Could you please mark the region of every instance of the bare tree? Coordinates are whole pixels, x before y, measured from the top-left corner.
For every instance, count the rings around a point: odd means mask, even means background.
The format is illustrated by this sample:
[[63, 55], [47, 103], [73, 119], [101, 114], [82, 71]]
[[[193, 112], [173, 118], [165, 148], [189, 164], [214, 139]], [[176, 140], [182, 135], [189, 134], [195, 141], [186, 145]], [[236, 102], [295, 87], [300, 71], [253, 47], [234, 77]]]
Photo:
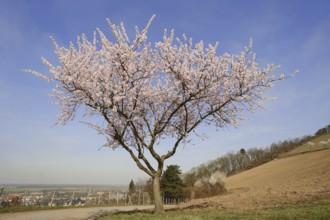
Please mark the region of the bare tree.
[[[265, 89], [271, 87], [273, 81], [288, 78], [283, 75], [277, 78], [270, 74], [278, 68], [273, 65], [268, 65], [264, 68], [260, 68], [256, 62], [256, 56], [251, 53], [252, 44], [238, 55], [225, 54], [218, 56], [216, 51], [219, 43], [205, 47], [202, 41], [196, 44], [190, 39], [183, 35], [182, 39], [175, 40], [173, 29], [170, 34], [165, 31], [162, 41], [152, 44], [147, 42], [147, 32], [154, 17], [153, 15], [145, 29], [140, 32], [136, 26], [135, 40], [131, 41], [127, 35], [123, 24], [117, 26], [107, 20], [115, 38], [115, 42], [110, 41], [99, 28], [94, 34], [94, 38], [91, 43], [85, 35], [79, 36], [76, 47], [72, 42], [68, 48], [58, 46], [54, 39], [55, 51], [59, 59], [60, 64], [56, 67], [43, 58], [43, 63], [49, 67], [51, 75], [47, 76], [32, 70], [26, 70], [47, 81], [55, 81], [54, 97], [59, 105], [64, 106], [60, 113], [58, 124], [64, 124], [73, 119], [79, 106], [87, 106], [84, 116], [102, 115], [107, 125], [89, 123], [90, 126], [106, 137], [107, 141], [106, 146], [115, 149], [120, 147], [126, 150], [139, 168], [149, 175], [153, 180], [154, 199], [156, 212], [163, 212], [163, 206], [161, 198], [159, 181], [163, 171], [164, 161], [175, 154], [179, 145], [187, 141], [188, 135], [201, 124], [212, 125], [216, 127], [223, 127], [227, 125], [237, 126], [244, 109], [252, 112], [259, 107], [264, 97], [263, 93]], [[159, 142], [165, 138], [169, 138], [174, 141], [165, 154], [161, 155], [157, 149]]]

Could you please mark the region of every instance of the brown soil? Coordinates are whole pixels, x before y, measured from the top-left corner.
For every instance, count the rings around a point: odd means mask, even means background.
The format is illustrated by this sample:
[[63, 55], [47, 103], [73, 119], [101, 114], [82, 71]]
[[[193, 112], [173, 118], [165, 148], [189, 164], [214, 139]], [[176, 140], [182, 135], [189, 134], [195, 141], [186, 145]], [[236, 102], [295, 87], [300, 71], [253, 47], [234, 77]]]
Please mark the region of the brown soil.
[[193, 208], [216, 207], [220, 208], [241, 210], [270, 208], [290, 204], [295, 204], [304, 203], [322, 200], [330, 200], [330, 149], [308, 153], [286, 158], [274, 160], [263, 165], [227, 178], [226, 182], [227, 194], [205, 199], [198, 199], [179, 206], [181, 208]]

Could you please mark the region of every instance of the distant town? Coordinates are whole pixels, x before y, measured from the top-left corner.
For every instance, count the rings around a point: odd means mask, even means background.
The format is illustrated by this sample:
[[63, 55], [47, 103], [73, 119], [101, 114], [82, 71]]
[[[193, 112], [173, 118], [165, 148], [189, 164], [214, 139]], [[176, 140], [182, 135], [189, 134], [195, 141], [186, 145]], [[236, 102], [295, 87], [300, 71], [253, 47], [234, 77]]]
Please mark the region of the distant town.
[[128, 194], [128, 187], [119, 185], [115, 186], [98, 186], [94, 185], [90, 186], [86, 185], [82, 186], [62, 185], [6, 185], [0, 188], [0, 208], [20, 205], [25, 206], [53, 207], [54, 206], [80, 206], [111, 205], [132, 205], [130, 204], [144, 205], [151, 204], [151, 200], [149, 194], [138, 189], [133, 193]]

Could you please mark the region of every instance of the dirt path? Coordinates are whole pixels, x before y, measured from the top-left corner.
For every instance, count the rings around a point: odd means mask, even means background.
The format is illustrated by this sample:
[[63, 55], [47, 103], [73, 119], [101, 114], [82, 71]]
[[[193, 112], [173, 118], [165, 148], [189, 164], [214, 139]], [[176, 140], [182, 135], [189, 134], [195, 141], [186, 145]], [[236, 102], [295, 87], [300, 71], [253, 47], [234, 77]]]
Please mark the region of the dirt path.
[[247, 209], [260, 209], [286, 205], [287, 204], [296, 204], [325, 199], [330, 200], [330, 150], [319, 151], [303, 154], [297, 156], [274, 160], [261, 166], [255, 168], [227, 178], [226, 187], [229, 191], [227, 195], [218, 196], [206, 199], [201, 199], [193, 201], [187, 204], [182, 205], [179, 207], [202, 207], [211, 206], [220, 208], [246, 210]]
[[[3, 220], [85, 220], [94, 219], [98, 214], [103, 213], [123, 211], [144, 210], [153, 209], [155, 206], [122, 206], [118, 207], [104, 207], [82, 208], [66, 209], [56, 210], [52, 210], [36, 211], [28, 212], [10, 213], [0, 214], [0, 219]], [[165, 206], [165, 209], [173, 208], [175, 206]]]

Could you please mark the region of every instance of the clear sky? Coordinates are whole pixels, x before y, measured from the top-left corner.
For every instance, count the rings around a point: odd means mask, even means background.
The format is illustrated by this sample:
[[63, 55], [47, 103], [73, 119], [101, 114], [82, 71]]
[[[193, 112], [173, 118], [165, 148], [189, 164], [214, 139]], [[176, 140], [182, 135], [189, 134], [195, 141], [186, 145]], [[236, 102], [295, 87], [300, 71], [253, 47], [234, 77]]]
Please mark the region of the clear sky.
[[230, 151], [253, 147], [265, 147], [277, 141], [313, 134], [320, 128], [330, 123], [330, 1], [314, 0], [274, 0], [270, 1], [258, 0], [237, 0], [233, 1], [209, 0], [168, 0], [164, 1], [138, 0], [134, 1], [88, 0], [0, 0], [0, 183], [109, 184], [128, 184], [131, 179], [148, 177], [135, 166], [128, 154], [124, 150], [99, 149], [105, 142], [104, 138], [77, 120], [65, 126], [53, 126], [57, 121], [58, 106], [51, 104], [49, 95], [53, 85], [21, 70], [27, 68], [47, 73], [47, 68], [41, 64], [41, 56], [45, 57], [51, 61], [56, 62], [53, 46], [49, 38], [51, 34], [61, 46], [66, 46], [84, 32], [90, 39], [97, 26], [109, 36], [111, 34], [106, 22], [106, 17], [117, 24], [123, 21], [129, 33], [133, 34], [135, 24], [142, 29], [152, 15], [157, 14], [151, 27], [148, 38], [151, 42], [160, 41], [165, 28], [175, 30], [176, 36], [180, 36], [184, 33], [196, 42], [202, 40], [206, 43], [220, 42], [219, 55], [225, 52], [237, 53], [249, 44], [249, 39], [253, 38], [254, 51], [261, 66], [271, 62], [282, 66], [279, 72], [290, 74], [297, 68], [301, 72], [295, 77], [275, 84], [274, 88], [267, 93], [268, 96], [277, 97], [277, 101], [266, 103], [265, 109], [246, 116], [250, 120], [242, 122], [239, 128], [228, 127], [217, 132], [211, 127], [198, 129], [209, 136], [205, 139], [192, 136], [192, 143], [180, 147], [175, 156], [165, 164], [177, 164], [185, 171], [204, 162], [214, 159]]

